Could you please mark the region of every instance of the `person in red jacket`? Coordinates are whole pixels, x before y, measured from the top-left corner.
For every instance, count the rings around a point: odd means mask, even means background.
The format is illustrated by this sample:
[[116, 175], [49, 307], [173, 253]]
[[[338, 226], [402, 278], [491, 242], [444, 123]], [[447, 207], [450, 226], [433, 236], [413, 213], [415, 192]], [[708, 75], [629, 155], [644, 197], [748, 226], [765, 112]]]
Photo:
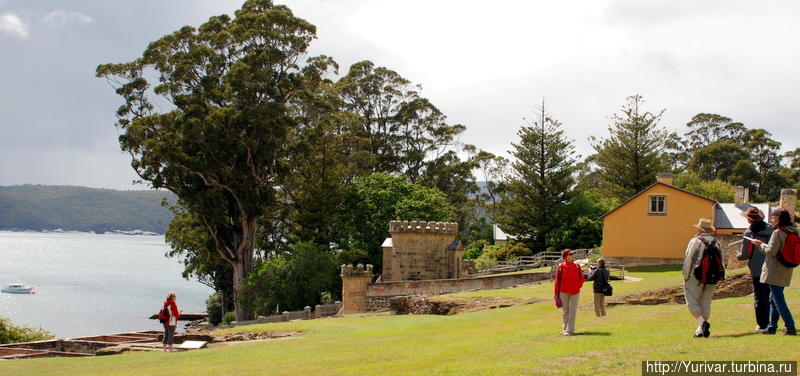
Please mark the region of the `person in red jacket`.
[[565, 261], [559, 265], [556, 271], [554, 291], [554, 299], [561, 301], [562, 307], [562, 335], [569, 336], [574, 335], [576, 317], [580, 291], [585, 279], [584, 274], [580, 266], [574, 262], [575, 260], [572, 249], [566, 249], [562, 251], [562, 259]]
[[163, 304], [168, 318], [164, 323], [164, 333], [163, 344], [164, 352], [169, 352], [173, 350], [174, 338], [177, 322], [180, 317], [180, 312], [176, 304], [176, 295], [173, 291], [167, 294], [166, 299]]

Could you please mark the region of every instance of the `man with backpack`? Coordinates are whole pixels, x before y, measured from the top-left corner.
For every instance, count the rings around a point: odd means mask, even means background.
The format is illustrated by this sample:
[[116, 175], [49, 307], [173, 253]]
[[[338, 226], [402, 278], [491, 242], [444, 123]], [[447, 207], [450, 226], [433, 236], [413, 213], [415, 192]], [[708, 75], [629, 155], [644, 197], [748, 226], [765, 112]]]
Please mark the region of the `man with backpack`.
[[797, 266], [797, 261], [800, 251], [800, 239], [798, 235], [798, 229], [793, 225], [790, 213], [781, 207], [771, 213], [770, 222], [775, 229], [772, 234], [768, 244], [758, 240], [753, 241], [755, 247], [766, 255], [761, 275], [761, 282], [767, 284], [770, 290], [770, 321], [767, 327], [767, 334], [776, 334], [779, 317], [783, 319], [785, 326], [784, 335], [796, 335], [797, 333], [794, 321], [784, 296], [784, 289], [789, 286], [792, 278], [793, 268]]
[[710, 337], [710, 326], [709, 321], [712, 301], [716, 283], [724, 278], [724, 267], [720, 245], [711, 234], [716, 231], [710, 220], [702, 217], [694, 227], [700, 230], [698, 234], [690, 240], [686, 250], [683, 267], [684, 295], [689, 310], [699, 324], [693, 337]]

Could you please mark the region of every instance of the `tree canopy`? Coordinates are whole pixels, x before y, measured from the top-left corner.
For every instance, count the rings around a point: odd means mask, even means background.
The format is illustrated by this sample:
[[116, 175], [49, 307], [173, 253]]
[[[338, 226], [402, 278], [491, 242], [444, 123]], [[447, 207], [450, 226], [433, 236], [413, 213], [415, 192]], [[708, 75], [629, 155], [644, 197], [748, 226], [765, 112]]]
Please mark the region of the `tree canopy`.
[[565, 137], [561, 123], [553, 118], [548, 112], [543, 100], [541, 105], [537, 109], [537, 117], [529, 122], [518, 131], [519, 143], [512, 145], [514, 149], [510, 153], [517, 159], [510, 164], [512, 172], [505, 181], [506, 191], [498, 209], [497, 221], [507, 233], [515, 236], [536, 252], [547, 249], [547, 237], [550, 231], [558, 225], [557, 213], [570, 199], [570, 194], [574, 184], [575, 160], [573, 143]]
[[639, 95], [634, 95], [627, 98], [627, 102], [622, 108], [620, 114], [614, 114], [611, 118], [611, 123], [608, 128], [610, 137], [599, 139], [593, 136], [590, 140], [596, 153], [592, 160], [597, 165], [598, 179], [602, 188], [613, 197], [624, 200], [655, 182], [656, 173], [665, 172], [667, 157], [664, 152], [669, 133], [658, 125], [664, 110], [654, 113], [641, 109], [645, 99]]
[[[252, 268], [258, 218], [272, 210], [276, 202], [276, 191], [282, 171], [280, 156], [284, 153], [287, 134], [297, 124], [288, 107], [289, 102], [319, 80], [319, 71], [326, 71], [329, 60], [325, 58], [308, 59], [305, 67], [299, 66], [309, 44], [315, 37], [315, 27], [292, 14], [290, 9], [267, 0], [247, 0], [233, 17], [226, 15], [214, 16], [198, 28], [186, 26], [151, 43], [139, 59], [125, 63], [99, 65], [96, 74], [112, 83], [125, 102], [117, 111], [121, 147], [133, 156], [132, 166], [140, 177], [156, 188], [165, 188], [175, 193], [183, 203], [206, 227], [217, 252], [234, 270], [234, 292], [238, 294]], [[249, 310], [237, 305], [237, 319], [244, 320], [253, 316]], [[161, 110], [158, 100], [170, 103], [166, 110]], [[154, 85], [149, 78], [154, 73], [159, 82]]]

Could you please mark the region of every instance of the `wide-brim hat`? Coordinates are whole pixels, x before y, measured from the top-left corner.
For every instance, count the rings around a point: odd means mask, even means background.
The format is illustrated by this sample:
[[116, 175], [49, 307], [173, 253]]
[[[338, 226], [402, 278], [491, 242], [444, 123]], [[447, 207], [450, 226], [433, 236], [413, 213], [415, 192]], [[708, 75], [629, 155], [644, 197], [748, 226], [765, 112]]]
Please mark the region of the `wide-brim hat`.
[[697, 224], [692, 226], [702, 231], [709, 232], [715, 232], [715, 227], [711, 224], [711, 220], [706, 218], [700, 218]]
[[765, 217], [762, 211], [758, 209], [758, 208], [754, 206], [750, 206], [747, 210], [741, 212], [741, 216], [742, 216], [749, 219], [753, 221], [762, 221]]

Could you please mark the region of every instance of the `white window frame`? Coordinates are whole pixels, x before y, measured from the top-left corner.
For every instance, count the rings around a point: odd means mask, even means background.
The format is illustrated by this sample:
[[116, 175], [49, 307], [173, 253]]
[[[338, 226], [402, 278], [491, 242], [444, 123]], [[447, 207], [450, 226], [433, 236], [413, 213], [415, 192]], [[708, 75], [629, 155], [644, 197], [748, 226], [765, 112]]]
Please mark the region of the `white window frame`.
[[[648, 202], [648, 215], [667, 215], [667, 195], [650, 195]], [[659, 211], [659, 199], [661, 206]]]

